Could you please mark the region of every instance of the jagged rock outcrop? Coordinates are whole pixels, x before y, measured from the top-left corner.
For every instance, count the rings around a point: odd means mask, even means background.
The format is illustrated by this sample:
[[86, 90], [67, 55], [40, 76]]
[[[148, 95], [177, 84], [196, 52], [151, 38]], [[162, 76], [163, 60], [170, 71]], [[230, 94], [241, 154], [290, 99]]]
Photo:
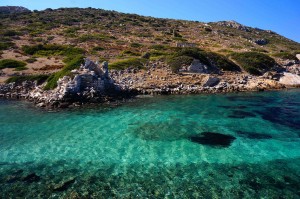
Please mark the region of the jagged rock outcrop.
[[31, 12], [30, 10], [24, 7], [18, 6], [0, 6], [0, 14], [7, 14], [22, 13], [26, 13]]
[[233, 21], [223, 21], [217, 22], [217, 25], [224, 26], [237, 29], [240, 30], [248, 32], [250, 31], [250, 28], [247, 27], [237, 22], [232, 20]]
[[37, 87], [29, 94], [29, 98], [34, 100], [38, 103], [42, 103], [51, 104], [58, 102], [66, 101], [69, 102], [87, 100], [95, 100], [93, 101], [101, 100], [102, 97], [109, 96], [122, 91], [114, 83], [114, 81], [110, 78], [108, 70], [108, 63], [104, 62], [101, 67], [97, 64], [88, 59], [85, 59], [85, 63], [77, 70], [72, 70], [70, 76], [65, 76], [57, 81], [58, 86], [54, 90], [46, 91], [41, 88], [43, 87]]

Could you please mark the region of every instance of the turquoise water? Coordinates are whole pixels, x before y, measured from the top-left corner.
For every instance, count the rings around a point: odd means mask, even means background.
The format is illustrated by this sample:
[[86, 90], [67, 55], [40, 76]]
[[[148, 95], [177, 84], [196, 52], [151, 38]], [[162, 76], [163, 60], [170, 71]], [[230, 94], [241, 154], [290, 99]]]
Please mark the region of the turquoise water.
[[[103, 106], [51, 112], [35, 108], [29, 102], [0, 100], [0, 198], [18, 197], [39, 198], [182, 198], [300, 198], [300, 90], [271, 92], [211, 95], [151, 97], [133, 100], [117, 107]], [[235, 138], [227, 145], [219, 145], [201, 138], [207, 132], [230, 135]], [[192, 137], [200, 137], [201, 142], [194, 142]]]

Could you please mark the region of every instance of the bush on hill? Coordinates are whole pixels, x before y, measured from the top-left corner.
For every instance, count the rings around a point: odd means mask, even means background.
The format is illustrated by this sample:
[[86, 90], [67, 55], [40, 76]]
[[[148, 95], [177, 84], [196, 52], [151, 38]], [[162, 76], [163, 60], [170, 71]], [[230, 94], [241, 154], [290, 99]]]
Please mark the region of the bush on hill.
[[10, 83], [14, 82], [18, 84], [19, 84], [25, 81], [37, 81], [37, 83], [38, 85], [44, 83], [47, 79], [50, 76], [48, 75], [30, 75], [26, 76], [17, 76], [11, 77], [8, 79], [7, 79], [5, 83]]
[[0, 50], [7, 50], [15, 45], [14, 44], [13, 42], [12, 42], [0, 42]]
[[180, 49], [170, 57], [168, 58], [167, 62], [170, 66], [173, 72], [177, 72], [180, 68], [180, 64], [183, 65], [190, 65], [193, 59], [197, 59], [202, 63], [208, 66], [212, 69], [216, 67], [225, 71], [240, 71], [240, 70], [239, 66], [238, 66], [226, 57], [222, 55], [215, 53], [202, 50], [198, 48], [182, 48], [184, 49]]
[[114, 69], [120, 70], [125, 69], [131, 67], [140, 69], [143, 68], [144, 65], [147, 61], [147, 59], [139, 58], [130, 58], [132, 59], [128, 59], [115, 62], [109, 65], [109, 68]]
[[282, 59], [296, 60], [297, 62], [298, 58], [296, 56], [290, 53], [286, 52], [279, 52], [281, 53], [272, 54], [272, 56]]
[[68, 58], [64, 60], [66, 63], [66, 65], [62, 70], [52, 74], [47, 80], [47, 83], [45, 87], [44, 88], [45, 90], [49, 90], [53, 89], [57, 87], [57, 81], [64, 76], [68, 76], [72, 70], [77, 69], [79, 68], [82, 63], [83, 65], [84, 60], [84, 56], [82, 55], [78, 55], [72, 58]]
[[251, 74], [256, 75], [260, 75], [265, 71], [269, 70], [276, 65], [276, 63], [274, 59], [265, 54], [260, 53], [256, 52], [245, 52], [241, 53], [234, 53], [229, 56], [236, 61], [244, 70]]
[[23, 46], [22, 49], [26, 54], [40, 56], [55, 56], [59, 55], [64, 56], [75, 56], [79, 54], [84, 54], [85, 52], [85, 50], [83, 49], [70, 46], [60, 45], [55, 44], [51, 44], [45, 45], [40, 44], [38, 45], [29, 46], [27, 45]]
[[172, 71], [173, 72], [175, 73], [179, 71], [180, 68], [184, 65], [190, 65], [194, 59], [193, 57], [188, 56], [184, 55], [180, 55], [182, 56], [172, 56], [168, 58], [167, 59], [167, 63], [170, 67]]
[[15, 70], [21, 70], [28, 69], [24, 66], [26, 66], [26, 63], [25, 62], [9, 59], [2, 59], [4, 60], [0, 60], [0, 69], [9, 68], [15, 68]]
[[210, 64], [219, 68], [225, 71], [241, 71], [240, 67], [226, 57], [217, 53], [211, 52], [207, 52], [205, 53], [204, 53], [209, 60]]

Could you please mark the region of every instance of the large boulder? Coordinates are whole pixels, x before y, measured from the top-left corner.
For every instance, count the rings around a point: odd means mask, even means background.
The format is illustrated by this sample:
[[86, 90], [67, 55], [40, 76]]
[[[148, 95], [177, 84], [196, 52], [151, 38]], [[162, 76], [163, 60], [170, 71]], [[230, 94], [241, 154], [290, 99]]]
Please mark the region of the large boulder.
[[283, 72], [283, 76], [280, 78], [279, 82], [282, 84], [289, 86], [296, 86], [300, 85], [300, 76], [295, 74], [285, 72], [284, 74]]
[[219, 84], [220, 80], [219, 78], [215, 77], [209, 77], [211, 76], [207, 77], [207, 79], [206, 79], [204, 84], [203, 87], [213, 87]]
[[199, 60], [195, 59], [188, 68], [187, 67], [188, 72], [199, 73], [207, 73], [207, 66], [200, 62]]

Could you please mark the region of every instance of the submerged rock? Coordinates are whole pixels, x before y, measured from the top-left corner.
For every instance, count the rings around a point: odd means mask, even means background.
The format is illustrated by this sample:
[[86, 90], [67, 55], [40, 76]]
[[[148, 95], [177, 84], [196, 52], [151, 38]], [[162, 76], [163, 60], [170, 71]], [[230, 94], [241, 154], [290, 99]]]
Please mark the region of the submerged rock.
[[64, 191], [68, 189], [75, 181], [75, 177], [74, 179], [72, 179], [62, 182], [59, 184], [55, 186], [53, 190], [56, 191]]
[[40, 179], [40, 177], [34, 173], [32, 173], [28, 175], [23, 178], [22, 181], [30, 183], [34, 182], [38, 182]]
[[229, 147], [234, 140], [236, 139], [234, 136], [230, 135], [223, 134], [211, 132], [205, 132], [198, 135], [190, 136], [190, 140], [193, 142], [204, 145], [206, 145], [214, 147]]

